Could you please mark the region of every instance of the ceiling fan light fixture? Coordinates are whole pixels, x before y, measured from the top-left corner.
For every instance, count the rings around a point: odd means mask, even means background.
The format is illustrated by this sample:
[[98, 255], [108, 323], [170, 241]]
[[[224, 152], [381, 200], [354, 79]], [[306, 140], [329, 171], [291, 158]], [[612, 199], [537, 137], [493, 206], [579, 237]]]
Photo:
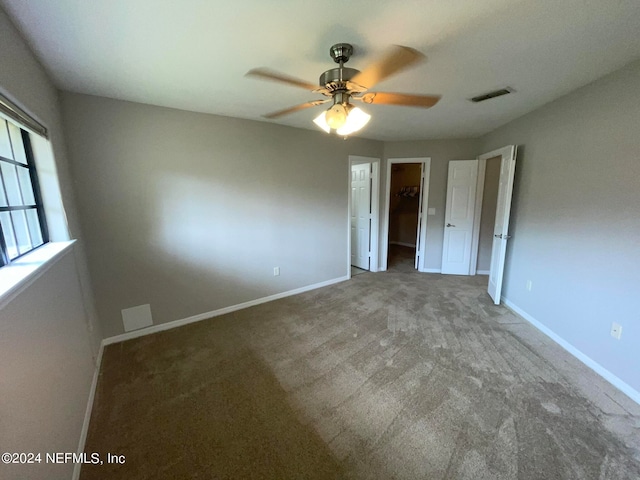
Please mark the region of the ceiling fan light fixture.
[[327, 133], [330, 133], [330, 128], [327, 123], [325, 118], [326, 112], [327, 111], [322, 111], [313, 121], [314, 123]]
[[334, 104], [327, 110], [323, 111], [312, 121], [328, 134], [333, 132], [344, 137], [360, 130], [369, 122], [371, 116], [350, 103], [351, 98], [367, 104], [409, 106], [423, 108], [431, 108], [442, 98], [437, 95], [420, 95], [370, 91], [375, 85], [405, 69], [424, 61], [426, 57], [418, 51], [409, 47], [396, 45], [389, 49], [386, 53], [364, 69], [360, 70], [344, 66], [353, 52], [353, 46], [346, 43], [332, 45], [330, 52], [332, 58], [339, 66], [326, 71], [319, 77], [319, 87], [303, 80], [265, 68], [251, 69], [246, 75], [266, 80], [276, 81], [324, 95], [326, 99], [309, 101], [295, 106], [263, 115], [266, 119], [275, 119], [305, 109], [332, 102]]
[[[361, 130], [369, 121], [371, 116], [359, 108], [350, 104], [344, 105], [338, 104], [333, 106], [329, 109], [320, 113], [313, 121], [317, 125], [326, 132], [329, 133], [333, 130], [340, 136], [346, 136]], [[340, 106], [346, 112], [346, 116], [344, 120], [339, 126], [335, 127], [329, 123], [329, 119], [334, 113], [333, 111], [336, 106]], [[337, 123], [332, 124], [337, 125]]]
[[356, 132], [360, 130], [368, 123], [371, 118], [371, 116], [359, 108], [354, 106], [349, 112], [346, 123], [342, 127], [337, 130], [337, 134], [342, 136], [346, 136]]

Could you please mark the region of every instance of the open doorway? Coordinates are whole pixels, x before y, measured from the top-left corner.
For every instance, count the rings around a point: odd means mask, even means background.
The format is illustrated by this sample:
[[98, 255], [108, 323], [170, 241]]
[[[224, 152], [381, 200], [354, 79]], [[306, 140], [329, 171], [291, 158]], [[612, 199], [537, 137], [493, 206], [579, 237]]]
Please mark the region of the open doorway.
[[349, 167], [348, 242], [348, 277], [350, 277], [370, 271], [374, 272], [378, 271], [378, 255], [379, 207], [379, 171], [380, 159], [376, 158], [356, 156], [349, 156]]
[[517, 149], [516, 145], [510, 145], [479, 156], [476, 204], [474, 218], [474, 226], [473, 253], [470, 274], [489, 274], [487, 291], [496, 305], [500, 303], [508, 240], [510, 239], [509, 226], [516, 162]]
[[426, 216], [428, 197], [430, 166], [430, 158], [404, 158], [388, 159], [385, 204], [385, 219], [384, 238], [382, 247], [383, 253], [381, 263], [383, 271], [392, 268], [397, 271], [424, 271], [425, 242], [426, 234]]
[[449, 160], [441, 274], [467, 275], [489, 274], [488, 292], [496, 305], [500, 303], [507, 244], [511, 236], [509, 232], [509, 222], [515, 170], [517, 149], [516, 145], [509, 145], [479, 156], [476, 160]]
[[481, 275], [489, 275], [490, 271], [492, 245], [493, 243], [493, 232], [495, 223], [501, 162], [501, 156], [495, 156], [486, 160], [486, 164], [484, 176], [483, 195], [481, 209], [476, 267], [476, 274]]
[[391, 168], [389, 209], [388, 256], [388, 268], [402, 269], [413, 268], [416, 255], [416, 246], [418, 227], [419, 204], [421, 188], [422, 163], [404, 163], [402, 164], [394, 164]]

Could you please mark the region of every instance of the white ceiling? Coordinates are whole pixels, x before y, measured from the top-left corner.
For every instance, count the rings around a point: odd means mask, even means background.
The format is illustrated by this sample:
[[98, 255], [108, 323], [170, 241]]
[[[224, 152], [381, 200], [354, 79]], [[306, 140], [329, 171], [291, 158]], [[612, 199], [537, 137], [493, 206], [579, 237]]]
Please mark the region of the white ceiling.
[[[386, 80], [373, 90], [443, 95], [441, 102], [431, 109], [374, 105], [365, 106], [374, 117], [360, 136], [380, 140], [403, 140], [479, 136], [554, 99], [640, 58], [640, 0], [351, 0], [326, 0], [319, 2], [300, 0], [243, 0], [225, 1], [199, 0], [0, 0], [52, 75], [57, 86], [66, 90], [207, 113], [266, 121], [260, 115], [320, 97], [295, 88], [243, 77], [251, 67], [268, 67], [316, 83], [320, 73], [335, 66], [327, 51], [333, 43], [350, 42], [356, 50], [348, 66], [361, 69], [391, 44], [408, 45], [428, 55], [427, 63]], [[279, 119], [276, 123], [315, 130], [312, 120], [322, 106]], [[518, 92], [477, 105], [466, 99], [506, 85]]]

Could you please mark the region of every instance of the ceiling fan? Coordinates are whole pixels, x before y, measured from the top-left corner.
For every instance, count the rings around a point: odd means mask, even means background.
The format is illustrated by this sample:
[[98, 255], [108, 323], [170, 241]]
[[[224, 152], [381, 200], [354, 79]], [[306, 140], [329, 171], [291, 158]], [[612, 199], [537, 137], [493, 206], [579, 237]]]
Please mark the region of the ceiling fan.
[[280, 82], [329, 97], [325, 99], [314, 100], [264, 115], [265, 118], [273, 119], [308, 108], [332, 102], [331, 107], [319, 115], [314, 122], [328, 133], [332, 131], [343, 137], [362, 129], [370, 119], [370, 115], [350, 103], [356, 101], [368, 104], [378, 104], [429, 108], [436, 104], [441, 97], [434, 95], [417, 95], [383, 92], [370, 92], [369, 89], [394, 74], [426, 60], [423, 54], [409, 47], [396, 45], [362, 71], [344, 66], [353, 53], [353, 46], [347, 43], [339, 43], [332, 46], [329, 52], [331, 57], [340, 67], [327, 70], [320, 75], [318, 86], [300, 79], [265, 68], [252, 69], [245, 75], [262, 79]]

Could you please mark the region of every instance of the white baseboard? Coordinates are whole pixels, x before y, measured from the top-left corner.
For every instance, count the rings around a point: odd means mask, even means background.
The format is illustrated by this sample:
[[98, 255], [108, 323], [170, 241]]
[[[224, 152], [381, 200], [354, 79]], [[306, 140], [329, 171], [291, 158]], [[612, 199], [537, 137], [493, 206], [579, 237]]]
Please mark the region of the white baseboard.
[[488, 270], [477, 270], [476, 273], [478, 275], [489, 275], [490, 273], [490, 271]]
[[397, 245], [402, 246], [413, 248], [416, 248], [416, 245], [414, 244], [403, 242], [393, 241], [389, 241], [389, 244]]
[[508, 307], [558, 344], [588, 367], [593, 370], [614, 386], [620, 390], [637, 403], [640, 404], [640, 392], [639, 392], [623, 381], [589, 357], [537, 320], [520, 308], [504, 297], [501, 297], [502, 302]]
[[424, 269], [420, 272], [429, 273], [441, 273], [441, 269], [433, 268], [427, 268], [425, 269]]
[[149, 327], [106, 338], [102, 342], [103, 346], [124, 341], [131, 339], [140, 337], [175, 328], [232, 312], [268, 302], [309, 291], [327, 286], [349, 280], [350, 275], [341, 277], [287, 291], [219, 309], [189, 317], [160, 324]]
[[[96, 360], [95, 368], [86, 408], [85, 415], [83, 423], [77, 452], [79, 456], [84, 452], [85, 445], [92, 412], [99, 375], [103, 353], [104, 347], [104, 340], [100, 346]], [[76, 463], [73, 471], [72, 480], [79, 480], [82, 463]]]

